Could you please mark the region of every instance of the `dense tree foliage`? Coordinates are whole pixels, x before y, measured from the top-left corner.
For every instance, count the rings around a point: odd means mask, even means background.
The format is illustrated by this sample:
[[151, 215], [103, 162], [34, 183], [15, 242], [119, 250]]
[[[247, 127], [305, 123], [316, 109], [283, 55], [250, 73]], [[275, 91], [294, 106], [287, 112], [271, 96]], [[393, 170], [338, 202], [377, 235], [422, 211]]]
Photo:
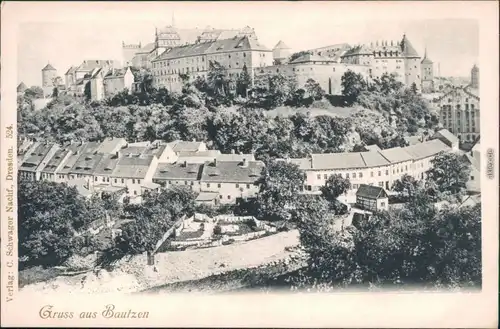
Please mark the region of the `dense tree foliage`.
[[402, 200], [407, 201], [411, 199], [415, 194], [417, 189], [419, 186], [420, 182], [416, 180], [413, 176], [406, 174], [405, 173], [402, 177], [394, 182], [392, 188], [393, 191], [397, 192]]
[[324, 198], [330, 203], [330, 207], [334, 210], [335, 214], [340, 212], [340, 207], [337, 201], [337, 198], [351, 189], [351, 184], [349, 178], [344, 178], [339, 174], [332, 175], [326, 180], [325, 185], [321, 187], [321, 191]]
[[468, 181], [471, 169], [470, 163], [466, 161], [460, 153], [448, 153], [442, 152], [435, 157], [431, 162], [432, 166], [430, 170], [427, 172], [428, 180], [435, 183], [439, 192], [446, 194], [459, 195], [464, 192], [466, 188], [466, 184]]
[[415, 196], [402, 210], [378, 213], [367, 219], [361, 220], [356, 226], [340, 232], [335, 232], [331, 227], [331, 222], [324, 209], [313, 212], [303, 212], [299, 227], [301, 243], [309, 255], [307, 270], [289, 279], [296, 286], [308, 287], [313, 286], [320, 289], [354, 285], [389, 286], [425, 285], [431, 287], [481, 287], [481, 208], [479, 204], [473, 207], [453, 207], [437, 210], [428, 195], [420, 190]]
[[80, 196], [74, 187], [69, 187], [65, 184], [61, 184], [43, 181], [35, 182], [20, 180], [18, 187], [18, 221], [19, 225], [18, 234], [20, 266], [26, 266], [41, 265], [45, 266], [58, 265], [64, 261], [79, 249], [79, 244], [75, 243], [79, 232], [83, 232], [87, 228], [89, 223], [96, 220], [102, 220], [105, 216], [107, 211], [116, 211], [116, 204], [111, 200], [101, 202], [91, 202]]

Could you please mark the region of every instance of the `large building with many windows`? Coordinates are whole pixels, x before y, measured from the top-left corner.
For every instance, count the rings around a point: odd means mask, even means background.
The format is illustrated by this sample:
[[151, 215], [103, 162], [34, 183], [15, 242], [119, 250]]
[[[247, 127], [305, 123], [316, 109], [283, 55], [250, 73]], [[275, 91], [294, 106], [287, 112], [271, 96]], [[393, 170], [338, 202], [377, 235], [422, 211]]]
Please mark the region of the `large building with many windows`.
[[458, 137], [461, 142], [473, 142], [480, 136], [480, 98], [473, 91], [466, 87], [455, 87], [435, 100], [434, 102], [439, 110], [440, 116], [440, 121], [443, 127]]
[[153, 83], [156, 88], [164, 87], [172, 91], [180, 91], [183, 85], [181, 75], [185, 74], [193, 79], [199, 76], [206, 78], [208, 73], [211, 62], [217, 62], [227, 69], [229, 77], [237, 78], [245, 66], [253, 79], [253, 69], [259, 67], [264, 67], [272, 65], [273, 59], [272, 51], [264, 46], [255, 38], [248, 35], [236, 36], [230, 39], [221, 39], [174, 47], [170, 49], [152, 61]]

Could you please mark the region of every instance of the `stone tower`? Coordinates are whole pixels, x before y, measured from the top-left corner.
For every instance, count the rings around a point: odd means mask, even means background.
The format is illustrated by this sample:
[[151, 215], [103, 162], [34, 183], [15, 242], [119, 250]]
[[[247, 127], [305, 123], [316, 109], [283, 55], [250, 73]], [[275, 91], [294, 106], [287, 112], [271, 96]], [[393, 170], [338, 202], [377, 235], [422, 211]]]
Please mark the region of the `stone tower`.
[[49, 62], [42, 70], [42, 87], [45, 88], [52, 88], [54, 85], [54, 80], [57, 76], [57, 71]]
[[433, 62], [427, 55], [427, 49], [425, 49], [424, 57], [421, 62], [421, 87], [422, 93], [430, 93], [434, 92], [434, 79]]
[[280, 40], [273, 49], [273, 59], [275, 64], [283, 64], [287, 61], [291, 54], [290, 49], [284, 42]]
[[123, 67], [129, 66], [132, 65], [132, 60], [135, 55], [141, 48], [141, 43], [137, 44], [126, 44], [122, 40], [122, 49], [123, 63]]
[[471, 88], [479, 89], [479, 69], [475, 63], [471, 70]]
[[419, 90], [421, 87], [421, 77], [420, 79], [421, 72], [421, 68], [420, 57], [415, 49], [405, 35], [403, 35], [403, 39], [400, 43], [400, 47], [402, 54], [404, 65], [405, 76], [404, 79], [405, 84], [409, 87], [414, 83]]

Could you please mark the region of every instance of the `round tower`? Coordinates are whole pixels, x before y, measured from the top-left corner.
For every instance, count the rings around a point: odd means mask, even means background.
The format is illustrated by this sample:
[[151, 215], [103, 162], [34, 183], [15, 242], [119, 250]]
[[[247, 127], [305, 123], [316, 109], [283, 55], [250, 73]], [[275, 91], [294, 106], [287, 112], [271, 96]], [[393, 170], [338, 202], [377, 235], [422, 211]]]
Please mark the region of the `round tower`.
[[471, 88], [479, 89], [479, 69], [475, 63], [471, 70]]
[[290, 49], [284, 42], [280, 40], [273, 49], [273, 57], [275, 64], [281, 64], [287, 61], [291, 54]]
[[427, 49], [425, 49], [424, 57], [421, 62], [421, 82], [422, 86], [421, 88], [423, 93], [432, 93], [434, 90], [434, 81], [433, 62], [427, 55]]
[[54, 80], [57, 76], [57, 71], [49, 62], [42, 70], [42, 87], [45, 88], [50, 88], [54, 86]]

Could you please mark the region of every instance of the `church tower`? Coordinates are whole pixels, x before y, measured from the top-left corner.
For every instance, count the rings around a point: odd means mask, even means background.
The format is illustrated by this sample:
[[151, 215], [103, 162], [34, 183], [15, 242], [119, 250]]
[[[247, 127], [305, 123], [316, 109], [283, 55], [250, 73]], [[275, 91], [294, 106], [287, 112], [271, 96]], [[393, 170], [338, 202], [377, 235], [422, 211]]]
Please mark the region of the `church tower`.
[[473, 67], [471, 70], [471, 88], [478, 89], [479, 89], [479, 69], [475, 63]]
[[124, 67], [131, 66], [132, 64], [132, 60], [135, 55], [141, 48], [141, 43], [137, 44], [126, 44], [122, 40], [122, 55], [123, 61], [122, 66]]
[[433, 62], [427, 55], [427, 49], [425, 49], [424, 57], [421, 62], [421, 73], [422, 93], [430, 93], [434, 92], [434, 79]]

